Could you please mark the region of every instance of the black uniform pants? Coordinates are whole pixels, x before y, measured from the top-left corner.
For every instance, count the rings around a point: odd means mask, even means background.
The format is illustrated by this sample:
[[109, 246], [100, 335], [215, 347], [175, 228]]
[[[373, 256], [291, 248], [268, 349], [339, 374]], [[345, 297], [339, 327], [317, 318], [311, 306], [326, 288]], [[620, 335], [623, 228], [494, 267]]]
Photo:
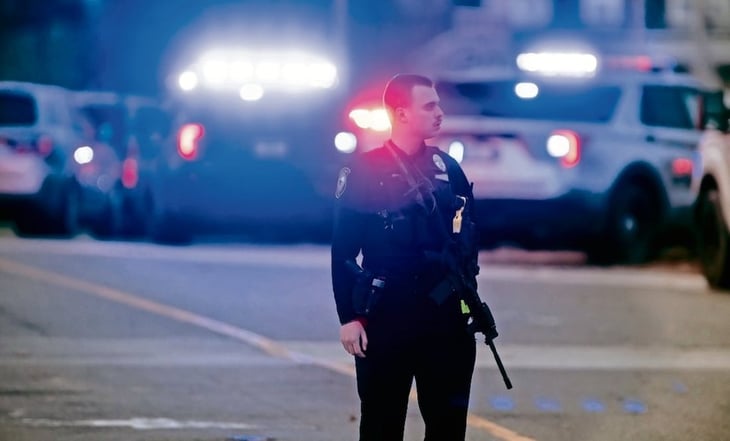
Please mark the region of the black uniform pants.
[[467, 333], [459, 313], [454, 313], [458, 305], [442, 305], [450, 310], [446, 317], [433, 305], [424, 309], [420, 307], [402, 313], [380, 315], [371, 319], [366, 330], [369, 342], [365, 358], [356, 358], [357, 385], [361, 403], [360, 441], [402, 441], [410, 390], [415, 378], [418, 397], [418, 405], [425, 424], [425, 441], [463, 441], [465, 437], [470, 388], [474, 368], [476, 347], [474, 336]]

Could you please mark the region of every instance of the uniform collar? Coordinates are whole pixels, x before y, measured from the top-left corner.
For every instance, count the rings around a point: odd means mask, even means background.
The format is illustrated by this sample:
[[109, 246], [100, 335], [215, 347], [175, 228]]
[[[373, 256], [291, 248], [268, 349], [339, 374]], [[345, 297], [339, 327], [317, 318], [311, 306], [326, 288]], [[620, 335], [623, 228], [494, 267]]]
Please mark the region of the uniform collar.
[[386, 147], [389, 146], [393, 148], [393, 150], [397, 152], [400, 156], [408, 158], [415, 158], [423, 154], [426, 148], [426, 145], [424, 141], [422, 141], [420, 146], [414, 153], [410, 155], [403, 150], [390, 139], [386, 143]]

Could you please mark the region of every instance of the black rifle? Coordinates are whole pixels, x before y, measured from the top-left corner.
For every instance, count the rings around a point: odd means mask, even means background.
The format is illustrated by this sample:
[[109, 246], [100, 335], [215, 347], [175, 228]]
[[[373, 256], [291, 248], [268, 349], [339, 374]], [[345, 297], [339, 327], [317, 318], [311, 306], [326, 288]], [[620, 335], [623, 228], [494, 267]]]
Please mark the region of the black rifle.
[[507, 389], [511, 389], [512, 385], [493, 341], [498, 335], [493, 315], [487, 303], [482, 301], [478, 293], [476, 278], [479, 272], [477, 238], [477, 228], [474, 222], [468, 217], [462, 220], [462, 214], [466, 207], [467, 199], [463, 197], [457, 197], [454, 204], [458, 216], [454, 218], [454, 235], [449, 233], [443, 220], [440, 215], [435, 216], [441, 218], [437, 222], [445, 239], [445, 245], [441, 253], [426, 252], [427, 259], [439, 262], [447, 268], [448, 274], [446, 283], [450, 285], [451, 290], [456, 292], [469, 309], [468, 313], [471, 319], [468, 330], [474, 334], [481, 333], [485, 336], [485, 344], [490, 348]]
[[463, 239], [457, 242], [450, 240], [442, 253], [426, 252], [427, 259], [441, 263], [448, 268], [447, 282], [450, 286], [451, 290], [456, 292], [469, 309], [468, 313], [471, 319], [468, 326], [469, 332], [474, 333], [482, 333], [485, 338], [485, 344], [490, 348], [507, 389], [512, 389], [513, 386], [499, 355], [493, 340], [499, 335], [497, 331], [493, 315], [487, 303], [483, 302], [479, 296], [476, 285], [476, 277], [480, 269], [474, 260], [468, 257], [461, 251]]

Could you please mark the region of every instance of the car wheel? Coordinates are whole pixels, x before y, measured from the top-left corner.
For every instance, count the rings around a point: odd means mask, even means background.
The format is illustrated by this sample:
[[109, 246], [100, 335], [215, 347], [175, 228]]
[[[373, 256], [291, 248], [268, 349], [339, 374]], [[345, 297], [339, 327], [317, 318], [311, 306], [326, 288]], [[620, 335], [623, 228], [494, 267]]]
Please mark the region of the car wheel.
[[698, 238], [698, 251], [702, 272], [708, 283], [712, 288], [726, 289], [730, 288], [730, 260], [729, 255], [730, 235], [722, 210], [718, 189], [709, 189], [700, 195], [697, 220]]
[[605, 230], [603, 235], [589, 252], [589, 261], [600, 264], [638, 264], [647, 262], [653, 255], [654, 249], [654, 238], [659, 219], [659, 207], [655, 198], [641, 186], [632, 183], [618, 187], [612, 196]]
[[135, 239], [146, 238], [148, 235], [148, 227], [149, 222], [146, 221], [146, 216], [152, 213], [145, 208], [152, 205], [145, 201], [150, 197], [146, 196], [142, 198], [131, 196], [125, 198], [122, 204], [122, 210], [121, 235], [127, 239]]
[[22, 237], [45, 236], [72, 237], [78, 232], [80, 223], [80, 192], [72, 183], [52, 188], [51, 194], [48, 198], [31, 203], [18, 214], [15, 220], [15, 232]]
[[91, 228], [91, 232], [96, 238], [104, 240], [112, 239], [120, 234], [122, 222], [122, 201], [120, 195], [113, 191], [107, 198], [105, 202], [105, 208], [100, 216], [92, 222]]
[[66, 190], [65, 196], [57, 218], [57, 230], [54, 232], [61, 236], [70, 237], [76, 235], [79, 229], [80, 221], [79, 222], [81, 208], [80, 191], [70, 184]]

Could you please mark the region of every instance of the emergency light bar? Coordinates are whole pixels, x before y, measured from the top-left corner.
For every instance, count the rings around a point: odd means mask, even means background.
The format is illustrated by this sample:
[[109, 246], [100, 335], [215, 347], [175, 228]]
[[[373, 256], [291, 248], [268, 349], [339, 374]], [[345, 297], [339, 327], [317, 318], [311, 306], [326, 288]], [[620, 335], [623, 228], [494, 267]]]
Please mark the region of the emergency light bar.
[[519, 54], [516, 59], [517, 67], [524, 71], [537, 73], [552, 76], [593, 76], [597, 70], [598, 64], [597, 56], [587, 53], [532, 52]]
[[204, 55], [194, 64], [178, 75], [178, 87], [184, 91], [191, 91], [201, 87], [213, 89], [224, 89], [239, 90], [243, 87], [252, 84], [259, 85], [263, 88], [290, 89], [298, 90], [305, 89], [328, 89], [334, 87], [337, 82], [337, 69], [335, 65], [324, 58], [302, 53], [267, 53], [214, 51]]

